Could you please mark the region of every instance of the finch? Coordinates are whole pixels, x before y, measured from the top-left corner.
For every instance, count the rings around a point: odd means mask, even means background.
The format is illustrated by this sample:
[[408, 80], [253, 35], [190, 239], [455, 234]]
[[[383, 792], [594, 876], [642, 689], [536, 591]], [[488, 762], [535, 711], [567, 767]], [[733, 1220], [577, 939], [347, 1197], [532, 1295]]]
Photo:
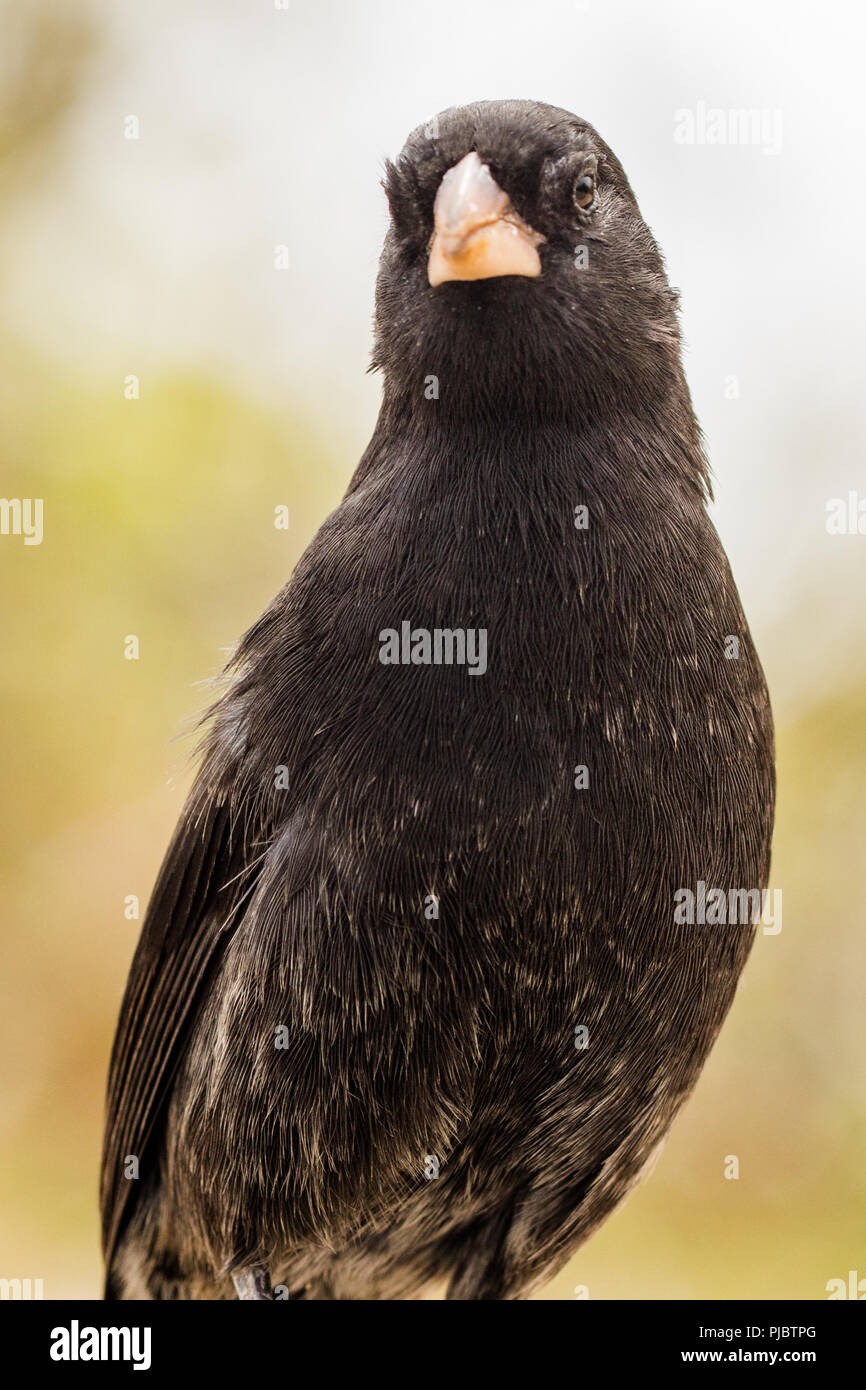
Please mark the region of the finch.
[[[442, 1280], [451, 1299], [523, 1299], [545, 1284], [633, 1187], [695, 1083], [729, 1008], [755, 932], [753, 903], [767, 884], [774, 799], [773, 729], [767, 690], [725, 554], [708, 515], [709, 473], [681, 362], [676, 296], [619, 160], [590, 125], [566, 111], [530, 101], [492, 101], [447, 111], [414, 132], [384, 178], [391, 218], [378, 273], [373, 363], [383, 378], [380, 418], [342, 502], [314, 537], [283, 590], [239, 643], [204, 739], [200, 768], [153, 891], [123, 1001], [110, 1070], [102, 1181], [106, 1297], [118, 1299], [405, 1299]], [[699, 891], [718, 910], [688, 913]]]

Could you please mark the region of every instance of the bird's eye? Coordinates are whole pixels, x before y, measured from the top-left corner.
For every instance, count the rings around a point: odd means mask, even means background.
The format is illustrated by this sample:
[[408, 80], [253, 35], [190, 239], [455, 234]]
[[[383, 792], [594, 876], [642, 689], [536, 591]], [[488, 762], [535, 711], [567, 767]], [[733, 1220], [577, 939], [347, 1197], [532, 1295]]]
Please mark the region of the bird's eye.
[[592, 174], [584, 174], [576, 181], [574, 189], [574, 200], [579, 209], [586, 210], [594, 203], [596, 189], [595, 178]]

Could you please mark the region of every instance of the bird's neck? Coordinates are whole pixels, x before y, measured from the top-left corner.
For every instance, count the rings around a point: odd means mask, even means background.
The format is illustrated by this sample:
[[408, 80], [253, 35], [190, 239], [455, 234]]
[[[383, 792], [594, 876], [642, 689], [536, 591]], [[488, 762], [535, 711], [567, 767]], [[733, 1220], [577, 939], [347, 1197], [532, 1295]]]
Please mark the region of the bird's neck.
[[680, 496], [703, 505], [709, 491], [706, 464], [688, 394], [669, 409], [669, 403], [619, 403], [592, 413], [566, 401], [556, 408], [529, 411], [512, 403], [477, 400], [472, 408], [441, 398], [385, 392], [376, 429], [352, 485], [377, 478], [388, 486], [410, 487], [419, 500], [426, 494], [438, 499], [449, 490], [474, 497], [482, 506], [507, 490], [529, 494], [539, 502], [547, 492], [560, 505], [562, 492], [580, 494], [611, 506], [639, 495]]

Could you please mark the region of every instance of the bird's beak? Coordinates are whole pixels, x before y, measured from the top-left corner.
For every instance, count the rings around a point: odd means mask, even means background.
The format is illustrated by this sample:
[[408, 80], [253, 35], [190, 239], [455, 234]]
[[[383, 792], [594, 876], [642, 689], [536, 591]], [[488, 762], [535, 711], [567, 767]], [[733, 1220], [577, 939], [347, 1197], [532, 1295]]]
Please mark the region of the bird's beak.
[[546, 239], [526, 224], [513, 209], [509, 198], [498, 185], [488, 168], [475, 152], [471, 152], [443, 175], [434, 204], [434, 233], [429, 247], [428, 278], [432, 287], [450, 280], [472, 280], [504, 276], [540, 276], [541, 266], [537, 246]]

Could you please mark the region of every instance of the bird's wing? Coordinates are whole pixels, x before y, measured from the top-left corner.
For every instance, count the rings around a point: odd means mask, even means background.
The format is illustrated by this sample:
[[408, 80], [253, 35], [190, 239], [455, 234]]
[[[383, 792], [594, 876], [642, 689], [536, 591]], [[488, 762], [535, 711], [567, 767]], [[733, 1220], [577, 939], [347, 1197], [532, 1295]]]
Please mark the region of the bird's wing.
[[255, 870], [245, 872], [246, 856], [228, 792], [215, 790], [203, 769], [186, 805], [167, 852], [151, 899], [130, 971], [115, 1038], [109, 1074], [101, 1182], [103, 1245], [107, 1270], [140, 1184], [124, 1174], [125, 1159], [134, 1154], [141, 1168], [168, 1096], [186, 1032], [193, 1018], [205, 982], [234, 930], [239, 908], [253, 885]]

